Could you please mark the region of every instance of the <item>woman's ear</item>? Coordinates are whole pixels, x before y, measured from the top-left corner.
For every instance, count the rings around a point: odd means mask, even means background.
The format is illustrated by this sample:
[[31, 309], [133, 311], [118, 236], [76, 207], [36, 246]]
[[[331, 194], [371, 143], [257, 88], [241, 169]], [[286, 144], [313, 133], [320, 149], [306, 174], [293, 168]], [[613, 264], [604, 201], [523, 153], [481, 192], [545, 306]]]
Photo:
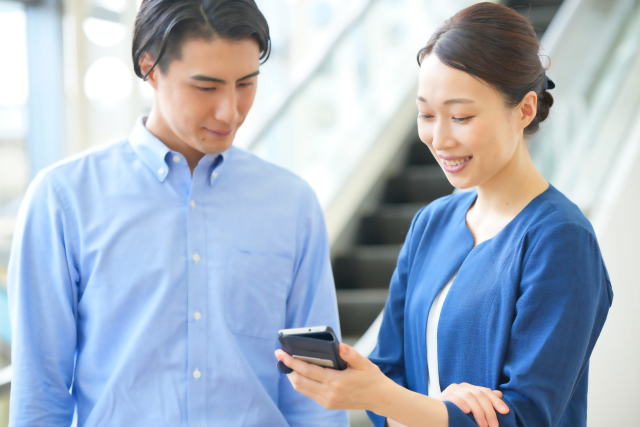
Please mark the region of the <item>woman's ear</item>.
[[[157, 89], [157, 85], [158, 83], [156, 77], [157, 65], [154, 67], [155, 62], [151, 56], [147, 53], [141, 55], [139, 61], [140, 70], [143, 76], [148, 74], [146, 81], [155, 89]], [[149, 73], [150, 69], [152, 71]]]
[[517, 108], [517, 111], [521, 129], [525, 129], [535, 118], [537, 113], [537, 102], [538, 100], [536, 92], [530, 90], [524, 97], [520, 104]]

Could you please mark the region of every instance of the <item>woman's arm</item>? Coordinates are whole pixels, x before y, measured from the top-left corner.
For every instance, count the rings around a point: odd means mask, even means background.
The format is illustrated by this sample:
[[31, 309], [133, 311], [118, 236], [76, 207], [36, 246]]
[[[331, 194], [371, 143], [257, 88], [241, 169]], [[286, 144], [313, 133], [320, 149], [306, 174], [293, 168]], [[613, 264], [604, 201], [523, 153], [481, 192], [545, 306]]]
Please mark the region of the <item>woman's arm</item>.
[[365, 409], [387, 418], [389, 427], [408, 426], [448, 427], [448, 412], [444, 400], [454, 401], [464, 413], [472, 412], [477, 423], [481, 427], [498, 426], [494, 407], [504, 413], [508, 412], [508, 408], [500, 399], [501, 393], [468, 384], [452, 385], [441, 395], [439, 400], [408, 390], [384, 375], [378, 367], [351, 347], [341, 343], [340, 355], [350, 366], [344, 371], [337, 371], [323, 368], [297, 360], [280, 350], [276, 351], [276, 357], [295, 371], [288, 375], [294, 389], [311, 398], [327, 409]]
[[442, 401], [408, 390], [384, 375], [378, 367], [351, 347], [341, 343], [340, 355], [350, 366], [344, 371], [327, 369], [295, 359], [281, 350], [276, 351], [276, 358], [295, 371], [288, 375], [294, 389], [314, 400], [324, 407], [330, 409], [360, 409], [369, 410], [377, 414], [397, 421], [407, 426], [418, 425], [428, 427], [448, 427], [447, 409]]

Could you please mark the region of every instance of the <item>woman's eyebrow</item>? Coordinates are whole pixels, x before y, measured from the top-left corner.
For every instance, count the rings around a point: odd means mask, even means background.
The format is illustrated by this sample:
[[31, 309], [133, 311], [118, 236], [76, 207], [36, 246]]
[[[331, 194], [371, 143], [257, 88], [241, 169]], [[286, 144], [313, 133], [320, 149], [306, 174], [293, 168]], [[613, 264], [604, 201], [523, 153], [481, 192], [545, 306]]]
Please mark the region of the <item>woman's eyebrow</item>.
[[[444, 102], [445, 105], [454, 104], [461, 104], [476, 103], [473, 100], [464, 98], [453, 98], [455, 99], [451, 99]], [[428, 103], [426, 99], [420, 96], [417, 96], [416, 99], [417, 101], [422, 102], [428, 105]]]
[[451, 99], [444, 102], [445, 105], [452, 104], [464, 104], [472, 103], [476, 102], [470, 99], [460, 98], [453, 98], [455, 99]]

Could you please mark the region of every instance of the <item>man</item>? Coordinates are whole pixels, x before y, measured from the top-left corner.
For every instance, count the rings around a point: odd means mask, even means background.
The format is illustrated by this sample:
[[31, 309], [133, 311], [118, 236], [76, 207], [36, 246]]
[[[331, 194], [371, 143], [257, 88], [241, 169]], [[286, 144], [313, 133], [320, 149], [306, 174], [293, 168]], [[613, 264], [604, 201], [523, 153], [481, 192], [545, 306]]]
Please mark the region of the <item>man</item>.
[[231, 145], [254, 100], [260, 62], [267, 59], [270, 45], [268, 25], [253, 0], [144, 0], [137, 18], [133, 44], [134, 71], [155, 89], [155, 101], [149, 117], [140, 118], [128, 139], [94, 149], [42, 171], [29, 188], [19, 215], [10, 262], [9, 289], [13, 337], [13, 368], [10, 426], [70, 426], [76, 405], [78, 426], [336, 426], [347, 424], [346, 413], [331, 413], [295, 391], [275, 367], [278, 329], [322, 324], [338, 328], [335, 293], [328, 257], [328, 246], [321, 209], [311, 188], [292, 174]]

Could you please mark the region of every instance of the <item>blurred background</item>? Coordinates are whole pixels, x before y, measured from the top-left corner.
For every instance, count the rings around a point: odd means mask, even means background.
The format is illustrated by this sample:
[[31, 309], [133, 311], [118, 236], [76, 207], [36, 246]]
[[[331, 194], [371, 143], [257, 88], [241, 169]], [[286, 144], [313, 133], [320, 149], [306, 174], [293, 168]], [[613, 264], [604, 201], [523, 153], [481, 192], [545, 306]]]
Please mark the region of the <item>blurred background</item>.
[[[418, 140], [416, 126], [417, 51], [445, 19], [476, 1], [464, 0], [256, 0], [270, 24], [273, 46], [272, 57], [262, 66], [255, 106], [238, 134], [236, 144], [297, 173], [314, 187], [325, 210], [344, 339], [366, 353], [373, 348], [394, 265], [413, 215], [422, 205], [454, 191], [424, 145]], [[542, 42], [542, 53], [552, 59], [548, 75], [557, 85], [552, 94], [557, 101], [541, 131], [530, 142], [531, 155], [547, 179], [580, 206], [594, 225], [614, 287], [615, 302], [590, 363], [589, 427], [637, 425], [640, 418], [640, 304], [640, 281], [634, 265], [640, 260], [640, 166], [640, 0], [505, 0], [507, 4], [531, 19]], [[140, 0], [0, 0], [0, 369], [0, 426], [7, 425], [11, 378], [10, 353], [11, 338], [6, 293], [6, 271], [16, 212], [30, 180], [43, 168], [80, 151], [128, 135], [137, 117], [150, 111], [153, 91], [134, 75], [131, 60], [132, 27]], [[362, 411], [351, 412], [352, 426], [371, 425]]]

